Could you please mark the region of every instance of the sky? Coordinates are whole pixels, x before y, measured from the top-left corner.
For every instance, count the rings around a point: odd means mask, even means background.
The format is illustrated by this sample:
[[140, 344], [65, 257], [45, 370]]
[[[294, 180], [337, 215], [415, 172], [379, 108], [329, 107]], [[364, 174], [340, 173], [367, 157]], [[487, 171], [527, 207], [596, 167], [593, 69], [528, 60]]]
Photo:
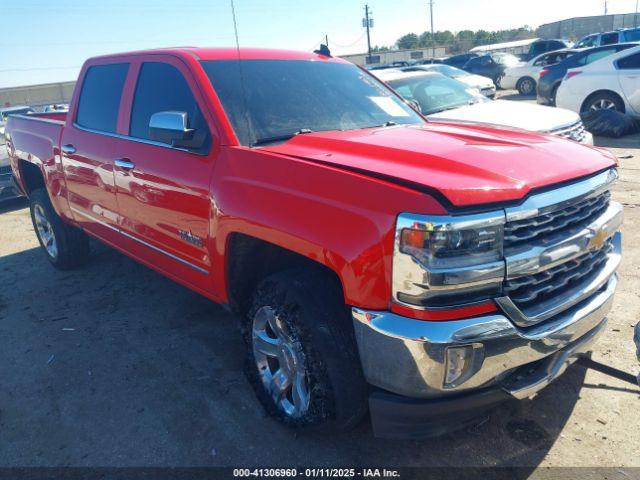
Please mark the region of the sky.
[[[0, 88], [5, 87], [74, 80], [84, 60], [92, 56], [108, 53], [171, 46], [227, 46], [235, 44], [230, 0], [0, 0], [0, 23], [3, 28], [0, 37]], [[333, 55], [366, 52], [366, 38], [362, 23], [365, 0], [234, 0], [240, 45], [305, 50], [313, 50], [328, 34], [330, 47]], [[434, 0], [434, 30], [491, 30], [515, 28], [525, 25], [533, 27], [565, 18], [603, 14], [605, 0]], [[375, 23], [371, 31], [372, 45], [391, 45], [402, 35], [409, 32], [421, 33], [429, 28], [428, 0], [368, 0]], [[636, 0], [608, 0], [608, 13], [626, 13], [635, 11]]]

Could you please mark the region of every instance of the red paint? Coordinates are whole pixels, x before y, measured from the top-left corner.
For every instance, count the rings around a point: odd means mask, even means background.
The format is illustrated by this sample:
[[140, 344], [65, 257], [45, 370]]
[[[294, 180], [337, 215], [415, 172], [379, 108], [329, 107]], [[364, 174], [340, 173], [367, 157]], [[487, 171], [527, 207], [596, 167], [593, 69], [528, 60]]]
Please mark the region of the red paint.
[[392, 302], [390, 310], [399, 315], [419, 320], [430, 321], [440, 321], [461, 320], [498, 311], [497, 307], [493, 301], [488, 301], [483, 303], [471, 306], [442, 310], [419, 310]]
[[[207, 49], [185, 48], [147, 51], [94, 58], [84, 64], [67, 114], [50, 114], [45, 121], [11, 117], [8, 123], [10, 157], [19, 183], [24, 188], [18, 159], [30, 161], [42, 169], [53, 204], [62, 218], [152, 268], [218, 302], [228, 302], [227, 271], [231, 235], [239, 233], [267, 241], [319, 262], [335, 272], [342, 283], [347, 304], [378, 310], [390, 309], [391, 273], [395, 221], [399, 212], [445, 214], [452, 208], [477, 207], [494, 202], [518, 202], [532, 190], [593, 173], [615, 164], [612, 154], [548, 136], [491, 127], [445, 124], [305, 134], [276, 146], [251, 149], [240, 145], [199, 60], [238, 58], [236, 49]], [[182, 72], [199, 104], [214, 139], [212, 150], [204, 157], [126, 139], [135, 84], [142, 61], [169, 62]], [[116, 137], [84, 131], [73, 124], [84, 74], [91, 65], [129, 61], [130, 66], [120, 105]], [[340, 62], [344, 60], [306, 53], [241, 48], [240, 57]], [[130, 173], [115, 167], [115, 159], [127, 157], [137, 165]], [[204, 240], [200, 247], [181, 238], [179, 230], [186, 230]], [[62, 158], [59, 147], [72, 143], [77, 153]], [[154, 247], [171, 254], [173, 258], [158, 253]], [[184, 265], [185, 261], [205, 272]]]

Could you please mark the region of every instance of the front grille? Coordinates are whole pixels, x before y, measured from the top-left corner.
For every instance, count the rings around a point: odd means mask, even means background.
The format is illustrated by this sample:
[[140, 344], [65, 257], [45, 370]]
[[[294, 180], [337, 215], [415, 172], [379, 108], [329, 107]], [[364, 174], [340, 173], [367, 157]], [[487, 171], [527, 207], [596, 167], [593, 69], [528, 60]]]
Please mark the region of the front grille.
[[586, 136], [586, 132], [582, 120], [568, 127], [566, 127], [552, 131], [550, 133], [558, 136], [578, 142], [582, 142]]
[[587, 281], [593, 276], [597, 275], [607, 260], [607, 256], [613, 249], [613, 245], [610, 239], [601, 249], [587, 253], [575, 259], [536, 274], [517, 278], [506, 281], [504, 286], [505, 292], [519, 309], [525, 313], [528, 306], [557, 297], [560, 303], [563, 300], [560, 298], [567, 289]]
[[565, 230], [576, 228], [585, 227], [598, 217], [603, 214], [609, 205], [611, 196], [609, 190], [594, 196], [558, 209], [547, 212], [532, 218], [507, 222], [505, 228], [504, 244], [506, 248], [520, 246], [525, 243], [536, 242], [543, 240], [545, 236], [558, 234]]
[[2, 166], [4, 167], [0, 167], [0, 175], [7, 175], [12, 173], [11, 168], [10, 166]]

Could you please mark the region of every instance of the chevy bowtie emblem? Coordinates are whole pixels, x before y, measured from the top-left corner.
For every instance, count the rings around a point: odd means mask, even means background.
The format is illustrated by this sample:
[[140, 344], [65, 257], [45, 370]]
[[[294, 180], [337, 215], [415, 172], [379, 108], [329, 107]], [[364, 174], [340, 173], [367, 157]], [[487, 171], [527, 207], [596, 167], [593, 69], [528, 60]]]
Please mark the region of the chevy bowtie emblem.
[[602, 248], [608, 237], [608, 233], [605, 229], [601, 229], [597, 231], [593, 237], [591, 237], [587, 246], [589, 250], [596, 250]]

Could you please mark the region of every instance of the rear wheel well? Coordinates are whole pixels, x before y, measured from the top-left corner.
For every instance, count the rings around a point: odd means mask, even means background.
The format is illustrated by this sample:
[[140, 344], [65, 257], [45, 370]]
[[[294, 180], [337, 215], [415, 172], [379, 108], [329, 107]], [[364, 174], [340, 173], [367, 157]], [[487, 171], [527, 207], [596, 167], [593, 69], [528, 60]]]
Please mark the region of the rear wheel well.
[[291, 269], [308, 269], [312, 272], [319, 272], [328, 282], [335, 282], [336, 286], [343, 292], [342, 285], [336, 273], [327, 267], [309, 258], [260, 239], [242, 234], [236, 233], [229, 240], [227, 250], [227, 266], [226, 270], [227, 286], [230, 307], [237, 313], [244, 314], [250, 309], [253, 293], [261, 280], [275, 273]]
[[25, 160], [20, 160], [20, 164], [19, 164], [24, 186], [28, 195], [35, 190], [40, 188], [45, 189], [45, 181], [42, 172], [38, 166]]
[[621, 106], [621, 110], [618, 110], [622, 113], [625, 113], [625, 105], [624, 101], [621, 96], [617, 93], [613, 91], [609, 90], [599, 90], [592, 93], [585, 99], [580, 108], [580, 112], [584, 112], [586, 110], [586, 106], [595, 98], [599, 96], [604, 94], [610, 96], [614, 98], [619, 102], [619, 106]]

